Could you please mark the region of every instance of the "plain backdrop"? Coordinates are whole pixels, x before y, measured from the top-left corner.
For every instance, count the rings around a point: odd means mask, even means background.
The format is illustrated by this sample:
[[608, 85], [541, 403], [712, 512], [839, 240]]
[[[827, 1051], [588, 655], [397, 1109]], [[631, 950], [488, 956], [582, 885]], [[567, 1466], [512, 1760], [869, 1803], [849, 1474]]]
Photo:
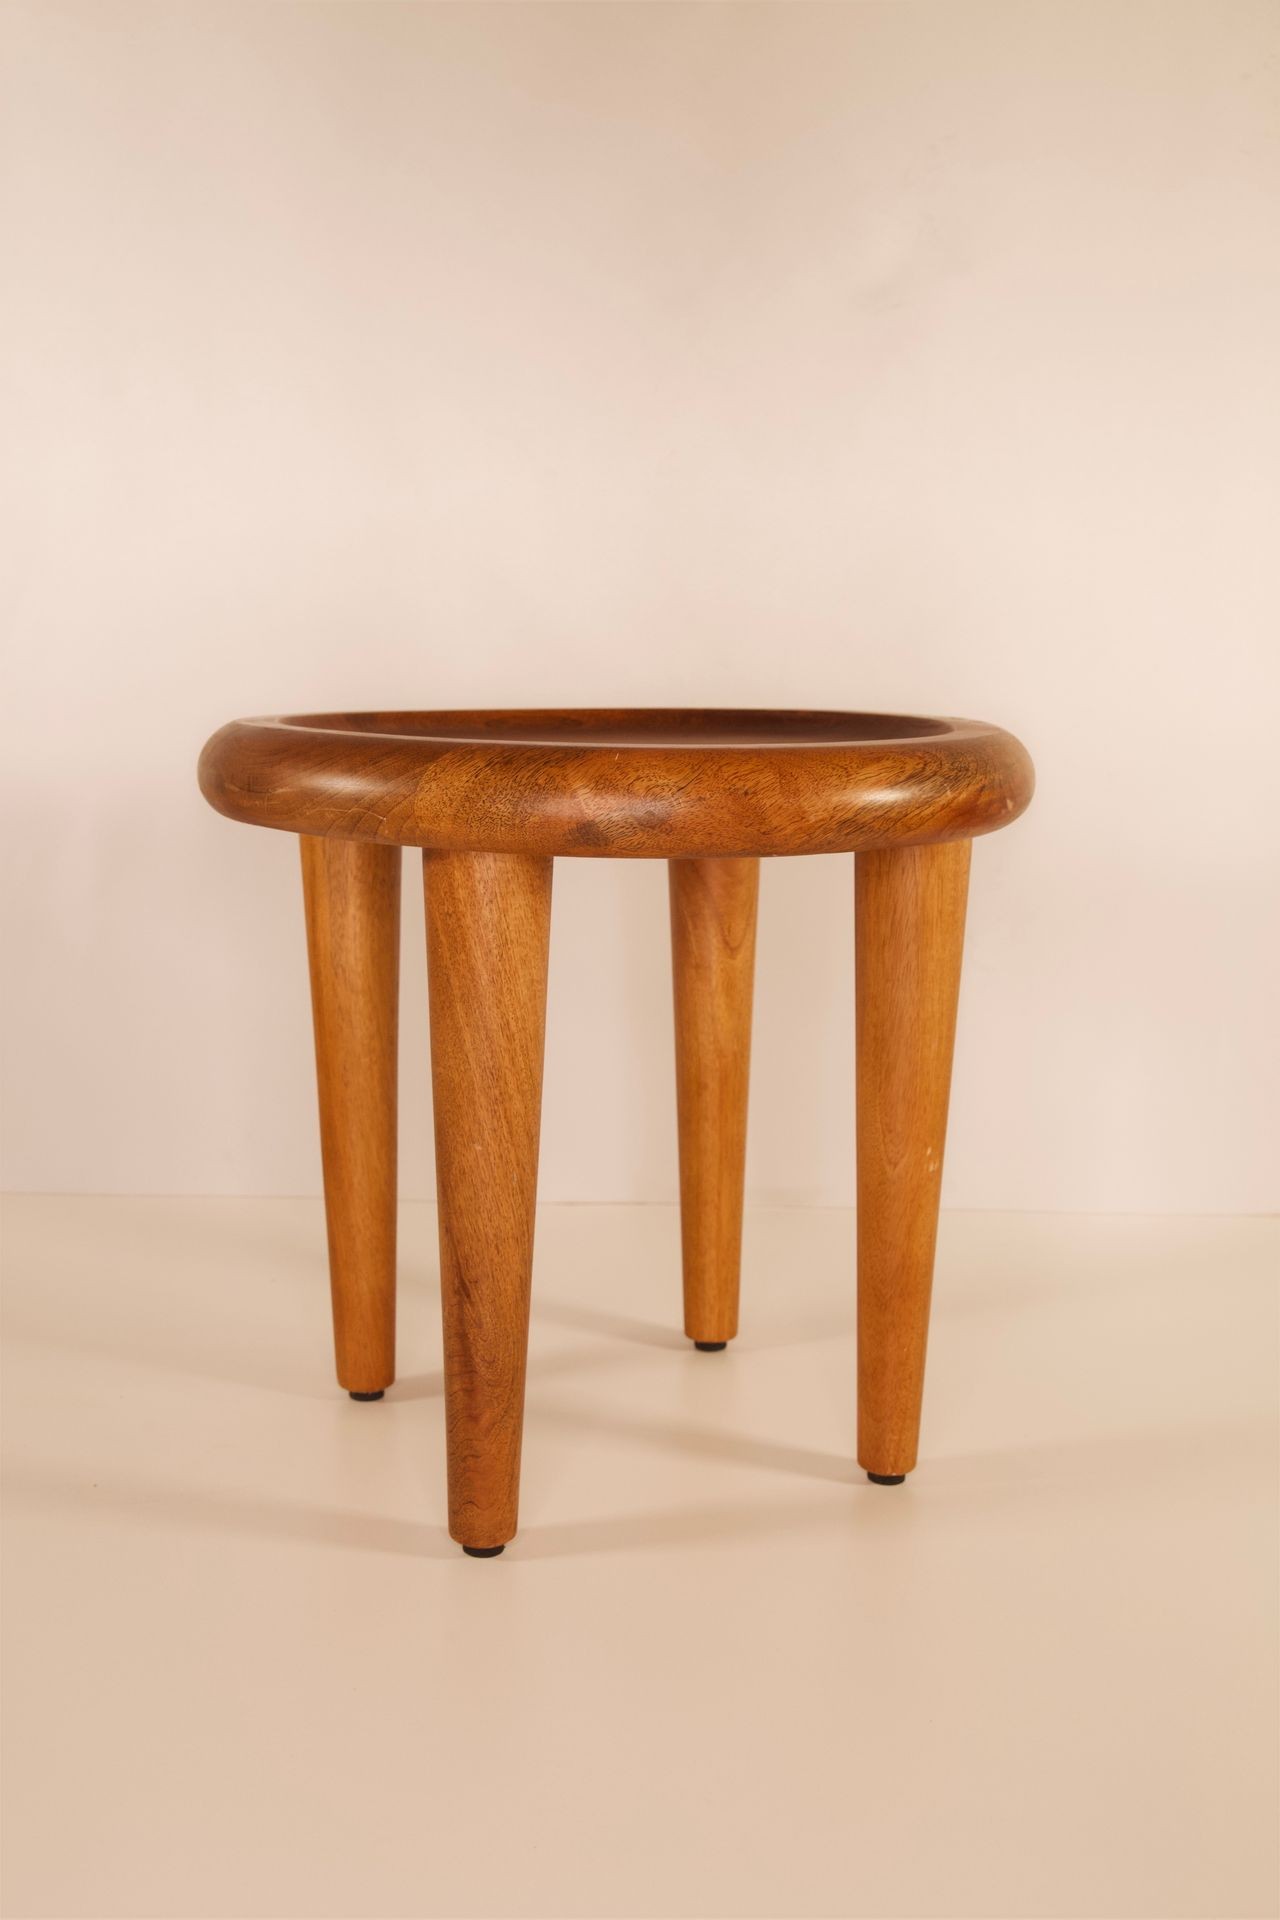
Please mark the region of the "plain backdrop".
[[[976, 847], [945, 1202], [1010, 1209], [1259, 1210], [1274, 1204], [1277, 529], [1280, 500], [1280, 12], [1270, 0], [848, 0], [848, 4], [126, 4], [38, 2], [4, 9], [3, 514], [6, 1185], [106, 1192], [316, 1192], [319, 1178], [297, 856], [287, 837], [231, 826], [204, 807], [193, 772], [203, 737], [236, 714], [360, 706], [678, 703], [890, 708], [991, 718], [1029, 744], [1041, 784], [1026, 819]], [[675, 1171], [665, 872], [652, 863], [558, 863], [541, 1180], [545, 1200], [670, 1199]], [[763, 878], [749, 1177], [754, 1198], [846, 1203], [853, 1191], [851, 859], [769, 863]], [[403, 994], [402, 1191], [432, 1192], [421, 900], [408, 854]]]

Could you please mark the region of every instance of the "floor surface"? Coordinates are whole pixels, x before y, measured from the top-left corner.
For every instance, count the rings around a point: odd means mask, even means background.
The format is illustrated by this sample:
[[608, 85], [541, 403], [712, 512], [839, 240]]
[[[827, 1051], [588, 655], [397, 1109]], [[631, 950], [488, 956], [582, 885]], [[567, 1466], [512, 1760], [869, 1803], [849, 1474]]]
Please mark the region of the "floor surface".
[[1258, 1220], [952, 1215], [943, 1221], [921, 1468], [901, 1489], [872, 1488], [854, 1467], [852, 1216], [840, 1211], [757, 1210], [748, 1219], [742, 1337], [725, 1355], [697, 1355], [679, 1335], [677, 1222], [668, 1208], [548, 1208], [540, 1215], [521, 1536], [500, 1560], [470, 1561], [447, 1539], [433, 1210], [403, 1209], [401, 1380], [380, 1405], [354, 1405], [331, 1384], [321, 1211], [316, 1201], [37, 1199], [7, 1203], [5, 1906], [9, 1920], [60, 1917], [758, 1916], [1106, 1917], [1269, 1916], [1276, 1914], [1277, 1223]]

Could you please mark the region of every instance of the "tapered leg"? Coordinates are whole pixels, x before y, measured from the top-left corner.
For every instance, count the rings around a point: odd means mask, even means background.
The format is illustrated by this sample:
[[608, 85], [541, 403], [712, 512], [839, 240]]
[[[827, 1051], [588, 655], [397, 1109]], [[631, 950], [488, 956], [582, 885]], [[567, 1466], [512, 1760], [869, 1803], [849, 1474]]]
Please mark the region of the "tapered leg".
[[538, 1157], [552, 868], [550, 859], [520, 855], [427, 853], [424, 858], [444, 1340], [450, 1534], [470, 1553], [499, 1552], [516, 1533]]
[[719, 1350], [737, 1333], [751, 1026], [759, 860], [745, 857], [672, 860], [669, 864], [675, 1021], [685, 1333], [703, 1350]]
[[380, 1397], [395, 1373], [397, 1058], [401, 851], [398, 847], [300, 836], [316, 1050], [323, 1168], [338, 1382], [356, 1397]]
[[856, 859], [858, 1266], [858, 1460], [873, 1480], [895, 1483], [916, 1465], [935, 1244], [967, 895], [970, 843], [966, 842], [862, 853]]

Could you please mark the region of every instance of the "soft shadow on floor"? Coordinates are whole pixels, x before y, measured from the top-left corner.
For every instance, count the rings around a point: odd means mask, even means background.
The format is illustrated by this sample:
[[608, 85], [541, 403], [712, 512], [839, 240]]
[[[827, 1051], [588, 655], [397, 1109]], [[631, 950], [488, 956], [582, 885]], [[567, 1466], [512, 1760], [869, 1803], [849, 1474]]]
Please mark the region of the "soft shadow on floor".
[[13, 1468], [5, 1477], [5, 1498], [73, 1512], [86, 1521], [100, 1514], [166, 1532], [219, 1532], [370, 1553], [444, 1559], [460, 1552], [443, 1530], [427, 1521], [410, 1521], [352, 1511], [290, 1503], [286, 1500], [130, 1479], [88, 1485], [82, 1476], [32, 1465]]
[[[60, 1470], [26, 1467], [13, 1470], [6, 1480], [6, 1497], [39, 1508], [55, 1508], [86, 1520], [98, 1515], [160, 1531], [225, 1533], [377, 1555], [386, 1554], [435, 1561], [466, 1560], [441, 1521], [411, 1521], [338, 1509], [290, 1504], [282, 1500], [131, 1480], [90, 1486]], [[725, 1541], [810, 1529], [817, 1524], [846, 1524], [847, 1509], [829, 1498], [670, 1510], [522, 1527], [507, 1563], [700, 1545], [711, 1548]]]
[[[1221, 1472], [1221, 1460], [1240, 1453], [1258, 1459], [1260, 1422], [1244, 1422], [1191, 1431], [1175, 1428], [992, 1451], [927, 1461], [900, 1491], [873, 1487], [853, 1462], [742, 1436], [649, 1422], [609, 1421], [543, 1407], [538, 1417], [640, 1435], [669, 1449], [824, 1480], [844, 1486], [852, 1500], [825, 1494], [606, 1516], [562, 1523], [526, 1521], [510, 1554], [511, 1562], [701, 1546], [834, 1526], [870, 1528], [869, 1539], [911, 1518], [925, 1493], [934, 1523], [950, 1512], [968, 1518], [977, 1504], [1007, 1505], [1091, 1491], [1119, 1457], [1135, 1492], [1155, 1484]], [[63, 1469], [24, 1464], [6, 1474], [5, 1499], [72, 1512], [87, 1521], [100, 1514], [162, 1531], [226, 1533], [346, 1551], [448, 1561], [461, 1555], [440, 1520], [413, 1520], [132, 1478], [94, 1484]], [[1271, 1477], [1256, 1470], [1246, 1484], [1266, 1495]]]
[[590, 1308], [553, 1299], [535, 1298], [532, 1313], [535, 1321], [604, 1334], [611, 1338], [658, 1348], [677, 1349], [686, 1347], [690, 1344], [676, 1326], [622, 1314], [606, 1309]]
[[[22, 1344], [86, 1356], [113, 1366], [146, 1368], [181, 1377], [319, 1402], [342, 1397], [337, 1382], [299, 1354], [272, 1356], [257, 1348], [222, 1345], [194, 1337], [165, 1341], [152, 1330], [106, 1328], [99, 1332], [80, 1326], [73, 1330], [25, 1326], [13, 1315], [6, 1339], [12, 1348]], [[625, 1345], [613, 1349], [605, 1344], [530, 1355], [529, 1379], [592, 1371], [633, 1360]], [[401, 1375], [387, 1392], [388, 1402], [443, 1397], [443, 1374], [439, 1370]], [[667, 1350], [692, 1350], [681, 1336], [653, 1339], [645, 1343]], [[637, 1343], [639, 1334], [621, 1336], [628, 1345]], [[576, 1324], [565, 1315], [564, 1324]]]
[[586, 1436], [597, 1434], [615, 1435], [691, 1459], [712, 1459], [758, 1471], [776, 1472], [845, 1484], [860, 1476], [853, 1459], [852, 1435], [849, 1455], [827, 1453], [712, 1427], [696, 1426], [614, 1410], [606, 1412], [596, 1405], [565, 1407], [530, 1396], [529, 1417], [540, 1424], [554, 1424]]
[[[616, 1339], [664, 1350], [691, 1350], [692, 1344], [681, 1328], [678, 1298], [669, 1321], [645, 1320], [607, 1310], [539, 1298], [534, 1287], [533, 1320], [600, 1334], [607, 1340]], [[798, 1314], [784, 1323], [775, 1318], [766, 1332], [753, 1322], [749, 1300], [744, 1296], [742, 1330], [732, 1346], [739, 1351], [779, 1351], [832, 1338], [850, 1340], [854, 1337], [856, 1308], [851, 1286], [847, 1312]]]
[[674, 1548], [699, 1548], [710, 1551], [727, 1543], [849, 1525], [850, 1509], [826, 1496], [822, 1500], [754, 1501], [735, 1506], [718, 1505], [692, 1509], [656, 1510], [622, 1516], [603, 1516], [582, 1521], [525, 1525], [508, 1552], [512, 1564], [586, 1556], [653, 1551]]

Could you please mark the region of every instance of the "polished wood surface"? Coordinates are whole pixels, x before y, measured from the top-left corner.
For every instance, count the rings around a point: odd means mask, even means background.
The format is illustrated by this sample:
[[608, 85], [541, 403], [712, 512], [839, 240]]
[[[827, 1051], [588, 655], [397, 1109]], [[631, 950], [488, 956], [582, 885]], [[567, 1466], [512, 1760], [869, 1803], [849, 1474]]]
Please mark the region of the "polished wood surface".
[[200, 759], [200, 784], [211, 804], [234, 819], [292, 831], [459, 851], [518, 852], [555, 856], [704, 857], [821, 853], [969, 838], [1005, 825], [1024, 809], [1033, 791], [1030, 758], [1013, 736], [982, 722], [897, 715], [742, 710], [574, 709], [553, 711], [425, 712], [293, 716], [234, 722], [213, 736]]
[[970, 862], [969, 843], [862, 853], [856, 860], [857, 1239], [858, 1252], [858, 1460], [871, 1475], [896, 1480], [916, 1465], [928, 1326]]
[[531, 856], [427, 854], [424, 863], [445, 1369], [450, 1533], [472, 1553], [500, 1549], [516, 1532], [537, 1179], [552, 871], [551, 861]]
[[340, 1384], [354, 1394], [378, 1394], [393, 1382], [395, 1369], [397, 1141], [397, 1056], [401, 853], [396, 847], [304, 837], [300, 840], [317, 1066], [321, 1141], [337, 1371]]
[[450, 1532], [471, 1554], [498, 1554], [516, 1532], [537, 1175], [552, 866], [558, 855], [669, 858], [686, 1333], [714, 1349], [736, 1335], [759, 857], [852, 850], [856, 856], [858, 1458], [873, 1479], [898, 1482], [916, 1463], [971, 840], [1018, 817], [1033, 793], [1031, 760], [1014, 737], [986, 723], [896, 715], [742, 710], [572, 709], [324, 714], [231, 723], [208, 741], [199, 765], [202, 791], [226, 815], [302, 835], [339, 1380], [353, 1392], [378, 1395], [394, 1374], [396, 994], [400, 846], [424, 848], [444, 1334]]
[[669, 863], [673, 967], [685, 1334], [698, 1345], [716, 1347], [735, 1337], [737, 1329], [759, 863], [758, 859], [683, 859]]

